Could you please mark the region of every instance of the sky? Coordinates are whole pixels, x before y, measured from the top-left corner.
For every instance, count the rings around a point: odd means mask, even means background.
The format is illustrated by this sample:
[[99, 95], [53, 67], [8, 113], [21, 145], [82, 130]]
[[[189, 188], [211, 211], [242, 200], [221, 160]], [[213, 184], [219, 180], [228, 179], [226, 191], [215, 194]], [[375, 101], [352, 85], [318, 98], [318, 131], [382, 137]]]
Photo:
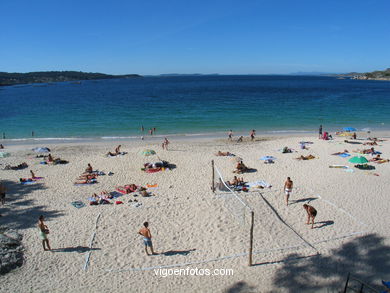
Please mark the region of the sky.
[[23, 72], [57, 70], [70, 70], [116, 74], [128, 74], [133, 73], [148, 75], [173, 73], [268, 74], [286, 74], [296, 72], [365, 72], [390, 68], [390, 0], [384, 0], [240, 0], [181, 0], [149, 1], [115, 0], [106, 1], [92, 0], [34, 0], [1, 0], [0, 5], [0, 72]]

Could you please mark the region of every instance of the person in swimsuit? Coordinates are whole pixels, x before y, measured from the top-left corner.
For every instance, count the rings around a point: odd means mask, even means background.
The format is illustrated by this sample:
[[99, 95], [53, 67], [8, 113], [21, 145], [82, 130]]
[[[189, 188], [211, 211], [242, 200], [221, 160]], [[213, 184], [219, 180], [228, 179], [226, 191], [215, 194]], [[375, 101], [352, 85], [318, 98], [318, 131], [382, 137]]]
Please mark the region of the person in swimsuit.
[[150, 231], [151, 230], [147, 227], [149, 226], [148, 222], [144, 222], [144, 227], [139, 230], [138, 234], [142, 236], [143, 236], [143, 240], [145, 248], [145, 251], [147, 255], [150, 255], [147, 248], [150, 247], [151, 253], [152, 255], [156, 255], [155, 251], [154, 253], [151, 237], [152, 238]]
[[232, 141], [230, 140], [232, 140], [233, 133], [231, 129], [228, 134], [228, 140]]
[[242, 142], [243, 142], [243, 136], [240, 136], [237, 141], [237, 143]]
[[89, 174], [93, 172], [93, 169], [90, 163], [88, 163], [88, 167], [86, 168], [85, 173], [89, 173]]
[[305, 204], [304, 203], [303, 208], [306, 210], [307, 214], [307, 223], [305, 224], [310, 224], [310, 219], [312, 223], [311, 229], [313, 229], [314, 224], [314, 220], [317, 214], [317, 210], [313, 207], [309, 205]]
[[0, 183], [0, 201], [3, 206], [5, 204], [6, 190], [5, 185], [2, 183]]
[[[49, 232], [48, 228], [44, 223], [44, 218], [42, 214], [39, 218], [38, 226], [40, 239], [42, 240], [42, 243], [44, 251], [51, 250], [51, 249], [48, 238], [47, 239], [47, 234], [49, 234]], [[46, 247], [47, 245], [47, 249]]]
[[319, 137], [321, 140], [322, 136], [322, 125], [320, 125], [319, 130]]
[[288, 205], [288, 203], [290, 195], [292, 191], [293, 185], [293, 181], [291, 181], [290, 177], [287, 177], [287, 179], [284, 185], [284, 189], [286, 197], [285, 196], [286, 202], [287, 207]]
[[257, 132], [253, 129], [250, 133], [251, 141], [253, 141], [255, 137], [255, 132]]

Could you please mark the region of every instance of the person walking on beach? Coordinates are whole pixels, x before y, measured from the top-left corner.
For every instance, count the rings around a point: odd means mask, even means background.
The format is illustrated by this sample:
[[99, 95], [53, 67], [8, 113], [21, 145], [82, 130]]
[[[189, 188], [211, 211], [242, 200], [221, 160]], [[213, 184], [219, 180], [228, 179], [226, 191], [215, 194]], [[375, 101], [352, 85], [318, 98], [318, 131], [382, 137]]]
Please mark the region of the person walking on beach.
[[151, 135], [153, 135], [153, 130], [154, 129], [150, 128], [149, 133]]
[[305, 204], [304, 203], [303, 208], [306, 210], [307, 214], [307, 223], [305, 224], [309, 224], [311, 219], [312, 224], [311, 229], [313, 229], [314, 224], [314, 220], [317, 214], [317, 210], [313, 207], [309, 205]]
[[255, 137], [255, 132], [257, 132], [253, 129], [250, 133], [251, 141], [253, 141]]
[[139, 235], [143, 236], [143, 240], [145, 248], [145, 251], [148, 256], [150, 255], [147, 248], [150, 247], [151, 253], [153, 255], [157, 254], [154, 252], [151, 238], [152, 238], [150, 230], [148, 227], [149, 227], [149, 223], [148, 222], [144, 222], [143, 225], [145, 226], [141, 228], [138, 233]]
[[286, 197], [285, 196], [286, 202], [286, 206], [288, 206], [288, 203], [290, 195], [292, 191], [293, 185], [293, 181], [291, 181], [290, 177], [287, 177], [287, 179], [284, 185], [284, 190]]
[[0, 183], [0, 201], [3, 206], [5, 204], [6, 190], [5, 185], [2, 183]]
[[233, 133], [231, 129], [228, 134], [228, 140], [230, 140], [231, 142], [233, 135]]
[[[49, 230], [47, 226], [45, 225], [44, 221], [44, 217], [42, 214], [39, 218], [38, 226], [40, 239], [42, 240], [42, 244], [44, 251], [51, 250], [51, 249], [48, 238], [47, 239], [47, 234], [49, 234]], [[47, 249], [46, 247], [47, 245]]]
[[319, 139], [323, 138], [322, 137], [322, 125], [320, 125], [319, 130]]
[[168, 150], [168, 144], [170, 143], [168, 139], [165, 137], [163, 143], [162, 144], [162, 148], [166, 150]]
[[142, 134], [144, 131], [144, 126], [142, 124], [141, 129]]

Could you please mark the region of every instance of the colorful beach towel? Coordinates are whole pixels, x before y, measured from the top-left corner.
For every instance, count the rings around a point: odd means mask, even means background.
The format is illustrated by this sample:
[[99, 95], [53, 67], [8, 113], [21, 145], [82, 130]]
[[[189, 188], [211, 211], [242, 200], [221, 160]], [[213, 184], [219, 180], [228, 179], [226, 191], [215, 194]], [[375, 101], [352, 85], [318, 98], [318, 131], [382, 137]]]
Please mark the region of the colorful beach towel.
[[343, 154], [339, 154], [339, 156], [344, 158], [347, 157], [352, 156], [350, 154], [346, 153], [341, 153]]

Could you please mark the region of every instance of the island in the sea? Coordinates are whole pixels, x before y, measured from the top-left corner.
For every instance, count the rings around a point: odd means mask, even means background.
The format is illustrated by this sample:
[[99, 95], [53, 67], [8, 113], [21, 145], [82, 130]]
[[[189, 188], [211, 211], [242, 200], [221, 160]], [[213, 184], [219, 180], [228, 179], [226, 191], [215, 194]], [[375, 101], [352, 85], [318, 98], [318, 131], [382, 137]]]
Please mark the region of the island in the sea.
[[369, 80], [383, 80], [390, 81], [390, 68], [385, 69], [387, 70], [380, 71], [376, 71], [364, 73], [360, 73], [354, 72], [343, 74], [339, 74], [333, 75], [341, 78], [348, 77], [352, 79]]
[[71, 81], [92, 80], [105, 79], [128, 78], [134, 78], [143, 77], [137, 74], [115, 75], [111, 75], [100, 73], [89, 73], [77, 71], [45, 71], [41, 72], [15, 73], [0, 72], [0, 86], [7, 86], [20, 84], [43, 83], [60, 82]]

